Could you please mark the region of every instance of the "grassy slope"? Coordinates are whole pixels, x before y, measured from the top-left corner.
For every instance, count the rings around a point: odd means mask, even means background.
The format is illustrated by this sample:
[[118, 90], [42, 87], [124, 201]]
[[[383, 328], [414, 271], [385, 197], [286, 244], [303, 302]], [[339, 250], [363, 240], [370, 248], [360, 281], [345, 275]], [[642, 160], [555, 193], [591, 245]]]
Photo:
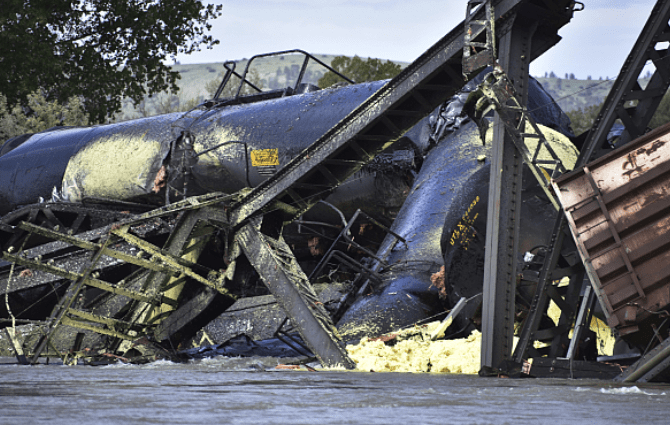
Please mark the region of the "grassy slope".
[[613, 85], [613, 81], [601, 80], [574, 80], [554, 78], [536, 78], [550, 94], [564, 111], [570, 111], [602, 103]]

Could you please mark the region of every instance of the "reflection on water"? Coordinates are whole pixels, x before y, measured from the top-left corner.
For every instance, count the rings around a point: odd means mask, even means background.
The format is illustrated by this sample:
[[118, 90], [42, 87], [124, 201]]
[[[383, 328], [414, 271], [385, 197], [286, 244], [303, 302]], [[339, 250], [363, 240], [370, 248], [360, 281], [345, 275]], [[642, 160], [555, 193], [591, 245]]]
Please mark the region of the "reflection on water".
[[481, 378], [469, 375], [338, 372], [303, 372], [274, 370], [275, 359], [228, 359], [218, 358], [187, 364], [160, 362], [143, 366], [125, 365], [98, 367], [34, 366], [0, 365], [0, 424], [7, 424], [117, 424], [201, 424], [205, 423], [256, 424], [380, 424], [395, 423], [412, 424], [531, 423], [555, 425], [581, 423], [598, 424], [667, 423], [670, 412], [670, 386], [654, 385], [623, 386], [606, 381], [520, 380]]

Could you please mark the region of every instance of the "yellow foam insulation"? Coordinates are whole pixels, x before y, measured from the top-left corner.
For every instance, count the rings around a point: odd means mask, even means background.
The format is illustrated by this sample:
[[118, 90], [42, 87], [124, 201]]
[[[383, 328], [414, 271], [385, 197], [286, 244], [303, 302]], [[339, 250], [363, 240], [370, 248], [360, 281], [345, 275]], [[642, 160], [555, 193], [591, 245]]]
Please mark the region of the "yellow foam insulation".
[[[590, 329], [596, 333], [597, 338], [596, 345], [597, 343], [598, 354], [602, 356], [611, 356], [613, 353], [615, 338], [610, 328], [602, 321], [595, 317], [592, 317], [590, 325]], [[549, 307], [547, 312], [549, 317], [557, 324], [560, 317], [561, 310], [559, 308], [553, 301], [550, 301]], [[569, 332], [569, 337], [572, 338], [574, 328]]]
[[[422, 326], [418, 326], [389, 335], [383, 338], [373, 339], [364, 338], [356, 345], [350, 345], [346, 347], [350, 357], [356, 362], [358, 371], [391, 372], [425, 372], [475, 374], [480, 370], [481, 333], [475, 330], [469, 337], [460, 339], [431, 341], [429, 336], [441, 322], [437, 321]], [[389, 340], [386, 344], [383, 339]]]
[[[481, 332], [475, 331], [467, 338], [431, 341], [430, 336], [440, 323], [436, 321], [427, 324], [388, 334], [380, 338], [362, 338], [358, 344], [346, 346], [349, 355], [356, 364], [356, 370], [368, 372], [422, 372], [445, 373], [477, 374], [480, 368], [481, 340]], [[597, 334], [598, 355], [613, 355], [614, 338], [610, 329], [605, 323], [593, 317], [590, 328]], [[551, 301], [548, 311], [549, 316], [556, 324], [560, 316], [560, 309]], [[539, 348], [542, 344], [536, 342], [535, 347]], [[515, 336], [514, 345], [519, 340]]]
[[[595, 317], [592, 317], [590, 325], [590, 330], [596, 333], [597, 340], [596, 342], [599, 356], [612, 356], [615, 341], [615, 337], [612, 331], [605, 322], [602, 321]], [[551, 299], [547, 310], [547, 314], [555, 324], [558, 324], [560, 318], [561, 310]], [[565, 277], [560, 282], [558, 285], [560, 287], [569, 285], [569, 278]], [[574, 328], [569, 332], [569, 337], [572, 339]]]

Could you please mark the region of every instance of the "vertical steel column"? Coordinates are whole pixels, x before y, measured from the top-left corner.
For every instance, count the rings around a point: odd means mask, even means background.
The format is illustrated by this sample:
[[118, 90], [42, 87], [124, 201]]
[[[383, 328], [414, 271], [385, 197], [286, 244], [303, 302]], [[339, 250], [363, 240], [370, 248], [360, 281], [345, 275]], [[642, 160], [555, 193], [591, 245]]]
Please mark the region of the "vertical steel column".
[[[500, 118], [496, 114], [493, 130], [493, 151], [491, 161], [491, 177], [489, 191], [489, 204], [487, 216], [486, 252], [484, 278], [482, 321], [481, 375], [487, 375], [496, 371], [503, 361], [510, 359], [513, 340], [516, 281], [517, 245], [520, 221], [522, 176], [522, 159]], [[500, 36], [498, 57], [502, 68], [514, 85], [523, 106], [527, 102], [531, 40], [537, 24], [533, 22], [527, 23], [513, 16], [511, 23], [499, 29]]]

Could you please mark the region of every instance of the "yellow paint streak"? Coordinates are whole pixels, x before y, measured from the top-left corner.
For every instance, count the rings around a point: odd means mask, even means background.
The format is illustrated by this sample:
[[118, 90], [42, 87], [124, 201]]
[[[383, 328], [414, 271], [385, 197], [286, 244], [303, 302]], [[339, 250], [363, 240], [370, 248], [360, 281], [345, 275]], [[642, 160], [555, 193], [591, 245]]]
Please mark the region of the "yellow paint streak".
[[90, 144], [81, 150], [70, 160], [66, 169], [63, 181], [63, 195], [72, 202], [78, 202], [84, 197], [101, 197], [117, 199], [127, 199], [131, 197], [146, 194], [147, 190], [151, 190], [156, 170], [152, 170], [152, 165], [160, 163], [160, 152], [161, 144], [154, 140], [146, 140], [145, 135], [141, 137], [126, 137], [122, 135], [112, 135], [108, 138], [101, 139]]
[[470, 242], [475, 236], [475, 231], [473, 226], [478, 217], [478, 213], [473, 213], [474, 208], [480, 200], [480, 196], [476, 196], [455, 227], [449, 240], [450, 245], [453, 246], [458, 242], [463, 249], [467, 251]]

